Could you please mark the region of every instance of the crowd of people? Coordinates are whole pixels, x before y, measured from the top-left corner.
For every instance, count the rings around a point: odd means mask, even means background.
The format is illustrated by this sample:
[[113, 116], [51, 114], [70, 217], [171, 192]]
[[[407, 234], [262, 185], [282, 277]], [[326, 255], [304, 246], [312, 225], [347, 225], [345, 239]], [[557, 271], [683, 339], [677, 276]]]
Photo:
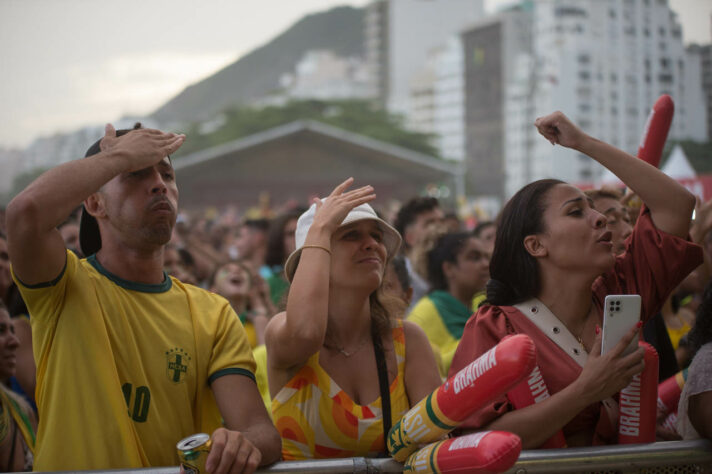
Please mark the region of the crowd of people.
[[[530, 183], [513, 196], [496, 218], [468, 229], [434, 197], [413, 197], [391, 218], [379, 210], [376, 188], [347, 178], [322, 199], [252, 213], [178, 211], [178, 188], [170, 157], [184, 142], [185, 136], [138, 127], [117, 131], [107, 125], [105, 136], [90, 147], [85, 157], [52, 168], [33, 182], [6, 207], [0, 229], [0, 467], [5, 471], [97, 469], [178, 465], [176, 442], [199, 431], [211, 434], [208, 472], [249, 472], [278, 460], [386, 455], [385, 441], [391, 425], [444, 381], [511, 334], [526, 334], [536, 343], [537, 363], [551, 397], [526, 408], [516, 410], [505, 395], [494, 399], [460, 426], [460, 432], [496, 429], [518, 434], [525, 449], [535, 449], [561, 430], [569, 447], [616, 444], [616, 396], [644, 367], [642, 347], [627, 355], [623, 350], [635, 337], [648, 341], [658, 351], [660, 381], [688, 368], [676, 430], [659, 426], [657, 439], [712, 438], [712, 324], [712, 201], [701, 202], [681, 185], [647, 163], [583, 133], [560, 112], [537, 119], [535, 125], [546, 140], [589, 156], [619, 177], [627, 189], [583, 190], [551, 178]], [[639, 294], [642, 301], [640, 321], [611, 351], [601, 355], [602, 302], [609, 294]]]

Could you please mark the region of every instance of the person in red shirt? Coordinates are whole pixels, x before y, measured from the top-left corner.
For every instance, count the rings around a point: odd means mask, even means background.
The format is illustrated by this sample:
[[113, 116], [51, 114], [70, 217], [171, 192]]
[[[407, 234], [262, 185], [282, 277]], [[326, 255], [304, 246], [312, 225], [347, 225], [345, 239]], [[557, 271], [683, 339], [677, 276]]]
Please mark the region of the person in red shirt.
[[603, 304], [606, 294], [640, 294], [642, 298], [642, 316], [654, 315], [671, 290], [702, 261], [701, 248], [686, 239], [695, 199], [684, 187], [647, 163], [583, 133], [559, 111], [536, 120], [538, 131], [554, 145], [558, 144], [587, 155], [611, 171], [639, 195], [645, 204], [624, 252], [619, 256], [614, 255], [610, 232], [606, 228], [606, 217], [594, 209], [590, 200], [577, 188], [557, 180], [540, 180], [525, 186], [507, 203], [499, 220], [487, 291], [487, 303], [468, 321], [450, 370], [451, 376], [510, 334], [525, 333], [533, 339], [537, 348], [537, 362], [551, 395], [547, 400], [516, 411], [504, 396], [495, 400], [468, 420], [463, 428], [504, 430], [519, 434], [524, 449], [537, 448], [562, 428], [569, 446], [616, 443], [617, 404], [611, 398], [629, 383], [632, 377], [643, 369], [643, 348], [623, 357], [622, 351], [637, 334], [635, 327], [608, 353], [600, 356]]

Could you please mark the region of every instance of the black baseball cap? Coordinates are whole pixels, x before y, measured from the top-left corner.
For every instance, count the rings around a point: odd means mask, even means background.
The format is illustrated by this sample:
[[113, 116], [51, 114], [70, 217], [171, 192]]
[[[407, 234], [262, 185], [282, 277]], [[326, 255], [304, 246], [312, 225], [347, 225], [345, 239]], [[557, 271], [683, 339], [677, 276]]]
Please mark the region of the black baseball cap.
[[[82, 211], [80, 220], [79, 241], [81, 250], [84, 256], [89, 256], [96, 253], [101, 247], [101, 237], [99, 227], [95, 218], [87, 212], [86, 208], [82, 205]], [[85, 158], [98, 154], [101, 150], [100, 146], [101, 138], [92, 144], [85, 154]], [[132, 129], [122, 129], [116, 131], [116, 137], [121, 136], [131, 131], [142, 128], [141, 124], [137, 122]]]

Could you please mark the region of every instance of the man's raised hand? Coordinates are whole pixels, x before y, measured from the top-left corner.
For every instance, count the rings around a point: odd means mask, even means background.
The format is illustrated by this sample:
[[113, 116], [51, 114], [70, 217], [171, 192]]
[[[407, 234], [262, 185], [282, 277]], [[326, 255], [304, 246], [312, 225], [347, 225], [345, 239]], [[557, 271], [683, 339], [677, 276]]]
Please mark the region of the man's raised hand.
[[139, 129], [133, 130], [119, 137], [116, 136], [116, 130], [110, 123], [105, 126], [105, 134], [100, 143], [100, 147], [103, 152], [107, 152], [125, 161], [124, 170], [129, 171], [135, 171], [155, 165], [167, 156], [178, 150], [185, 140], [185, 135], [165, 132], [154, 129]]

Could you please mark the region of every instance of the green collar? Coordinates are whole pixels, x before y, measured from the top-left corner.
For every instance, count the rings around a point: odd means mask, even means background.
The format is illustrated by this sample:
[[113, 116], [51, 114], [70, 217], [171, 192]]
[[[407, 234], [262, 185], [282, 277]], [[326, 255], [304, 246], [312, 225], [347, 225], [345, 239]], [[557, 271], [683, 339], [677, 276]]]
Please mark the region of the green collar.
[[471, 309], [464, 305], [448, 292], [440, 290], [434, 290], [428, 295], [441, 317], [449, 333], [457, 340], [461, 339], [466, 324], [472, 313]]
[[87, 261], [100, 273], [109, 279], [114, 283], [123, 288], [130, 290], [148, 293], [162, 293], [171, 289], [172, 285], [172, 281], [165, 271], [163, 272], [164, 276], [164, 281], [159, 284], [149, 284], [130, 281], [122, 278], [110, 272], [99, 263], [95, 254], [87, 257]]

